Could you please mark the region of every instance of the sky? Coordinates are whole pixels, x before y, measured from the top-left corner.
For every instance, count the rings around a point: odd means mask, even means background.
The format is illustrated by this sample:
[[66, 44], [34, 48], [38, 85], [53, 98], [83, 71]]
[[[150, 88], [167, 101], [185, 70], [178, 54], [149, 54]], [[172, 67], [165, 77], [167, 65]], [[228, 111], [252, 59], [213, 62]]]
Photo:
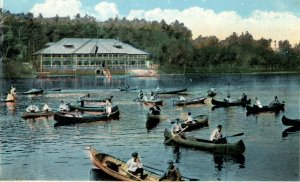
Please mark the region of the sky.
[[0, 0], [0, 7], [13, 13], [23, 13], [32, 12], [36, 17], [41, 13], [44, 17], [65, 16], [69, 16], [72, 18], [79, 13], [83, 16], [86, 14], [96, 17], [98, 21], [104, 21], [110, 18], [114, 18], [117, 16], [121, 18], [125, 17], [130, 20], [136, 18], [141, 19], [143, 18], [150, 21], [161, 21], [163, 18], [167, 23], [171, 23], [177, 20], [182, 23], [193, 32], [193, 38], [197, 38], [199, 35], [204, 36], [216, 35], [221, 41], [235, 32], [239, 35], [243, 32], [247, 31], [253, 35], [254, 39], [266, 38], [278, 41], [281, 40], [289, 40], [292, 45], [300, 42], [300, 0]]

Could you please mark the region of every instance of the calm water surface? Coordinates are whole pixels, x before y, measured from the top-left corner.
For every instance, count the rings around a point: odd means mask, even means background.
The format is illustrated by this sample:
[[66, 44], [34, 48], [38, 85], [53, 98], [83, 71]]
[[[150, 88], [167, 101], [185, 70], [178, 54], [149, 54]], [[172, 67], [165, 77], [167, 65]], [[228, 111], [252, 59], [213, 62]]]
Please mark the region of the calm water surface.
[[[0, 143], [0, 180], [113, 180], [101, 172], [92, 169], [88, 156], [87, 146], [92, 146], [101, 151], [117, 157], [125, 161], [129, 159], [132, 152], [136, 151], [140, 154], [145, 165], [162, 170], [166, 168], [166, 163], [170, 158], [175, 161], [183, 176], [204, 180], [291, 180], [300, 181], [299, 154], [299, 131], [285, 132], [288, 127], [282, 125], [280, 118], [284, 115], [291, 118], [300, 118], [300, 78], [298, 74], [233, 75], [227, 74], [218, 75], [180, 76], [163, 76], [159, 78], [144, 78], [116, 77], [112, 79], [92, 77], [56, 78], [36, 80], [32, 79], [0, 80], [0, 92], [3, 97], [12, 84], [20, 92], [26, 91], [33, 87], [62, 88], [62, 92], [47, 92], [40, 96], [28, 96], [19, 94], [17, 102], [13, 104], [0, 103]], [[178, 96], [167, 95], [161, 97], [164, 101], [162, 111], [165, 118], [173, 119], [184, 116], [190, 111], [194, 114], [205, 114], [209, 116], [210, 127], [188, 133], [201, 138], [209, 138], [211, 132], [218, 124], [222, 124], [224, 136], [244, 132], [243, 136], [229, 138], [229, 142], [235, 142], [242, 138], [246, 146], [245, 154], [238, 156], [223, 156], [188, 148], [176, 148], [171, 145], [164, 145], [163, 129], [172, 127], [169, 121], [164, 120], [150, 130], [146, 129], [146, 114], [148, 110], [147, 106], [132, 101], [137, 95], [139, 91], [122, 92], [118, 91], [117, 87], [124, 87], [125, 84], [135, 87], [141, 88], [148, 93], [157, 87], [164, 88], [177, 88], [188, 87], [188, 92], [185, 97], [191, 98], [205, 95], [208, 89], [213, 87], [222, 93], [217, 95], [215, 99], [224, 99], [229, 92], [233, 98], [239, 98], [244, 91], [253, 101], [256, 96], [261, 100], [263, 105], [267, 105], [277, 95], [280, 101], [286, 101], [285, 113], [274, 114], [268, 113], [246, 116], [246, 109], [241, 107], [219, 108], [212, 111], [209, 98], [205, 104], [182, 108], [172, 106], [173, 100], [178, 99]], [[97, 122], [72, 126], [63, 126], [54, 128], [55, 122], [52, 117], [32, 120], [23, 120], [21, 116], [27, 106], [32, 103], [40, 107], [46, 102], [53, 108], [57, 108], [61, 100], [68, 102], [74, 102], [85, 93], [89, 93], [93, 96], [100, 97], [114, 96], [113, 103], [119, 106], [121, 112], [120, 119], [106, 122]]]

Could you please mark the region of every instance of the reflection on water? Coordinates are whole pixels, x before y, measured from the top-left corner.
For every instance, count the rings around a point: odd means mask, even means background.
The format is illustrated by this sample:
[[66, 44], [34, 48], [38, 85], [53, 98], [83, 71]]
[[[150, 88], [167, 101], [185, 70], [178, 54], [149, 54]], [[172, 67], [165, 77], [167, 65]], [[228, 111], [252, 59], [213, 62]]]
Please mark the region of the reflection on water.
[[284, 138], [288, 136], [290, 134], [292, 134], [298, 131], [300, 131], [300, 127], [299, 127], [291, 126], [293, 127], [286, 128], [282, 133], [282, 138]]
[[115, 181], [117, 180], [106, 173], [99, 169], [91, 169], [90, 172], [90, 181]]
[[229, 162], [237, 164], [239, 164], [239, 168], [244, 168], [245, 166], [245, 156], [242, 154], [231, 155], [221, 154], [213, 154], [213, 160], [215, 164], [215, 168], [219, 170], [220, 171], [222, 170], [224, 163], [229, 163]]

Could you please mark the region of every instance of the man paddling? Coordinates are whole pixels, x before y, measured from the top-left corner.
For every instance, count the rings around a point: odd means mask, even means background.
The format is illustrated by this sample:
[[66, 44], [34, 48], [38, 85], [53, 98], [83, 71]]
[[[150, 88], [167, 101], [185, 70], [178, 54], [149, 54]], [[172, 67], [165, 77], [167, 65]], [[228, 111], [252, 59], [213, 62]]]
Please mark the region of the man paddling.
[[179, 170], [174, 164], [172, 160], [169, 160], [168, 163], [169, 166], [168, 166], [167, 170], [163, 176], [158, 180], [161, 181], [166, 179], [168, 181], [181, 181], [181, 175]]
[[222, 131], [222, 125], [218, 125], [217, 127], [218, 128], [214, 130], [211, 135], [210, 140], [214, 142], [215, 143], [222, 144], [226, 144], [227, 142], [226, 138], [224, 138], [221, 131]]

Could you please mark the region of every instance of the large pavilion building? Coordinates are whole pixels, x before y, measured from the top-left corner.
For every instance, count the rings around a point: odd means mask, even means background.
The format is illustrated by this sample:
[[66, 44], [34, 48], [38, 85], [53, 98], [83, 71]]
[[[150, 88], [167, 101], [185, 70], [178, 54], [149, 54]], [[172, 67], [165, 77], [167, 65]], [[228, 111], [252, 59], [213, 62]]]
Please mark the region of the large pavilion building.
[[37, 70], [40, 74], [65, 73], [75, 74], [79, 72], [90, 74], [92, 73], [97, 74], [105, 74], [112, 72], [121, 72], [130, 69], [146, 69], [150, 66], [149, 53], [138, 49], [130, 45], [114, 39], [100, 39], [78, 38], [65, 38], [55, 43], [48, 43], [44, 49], [40, 50], [34, 54], [35, 57]]

